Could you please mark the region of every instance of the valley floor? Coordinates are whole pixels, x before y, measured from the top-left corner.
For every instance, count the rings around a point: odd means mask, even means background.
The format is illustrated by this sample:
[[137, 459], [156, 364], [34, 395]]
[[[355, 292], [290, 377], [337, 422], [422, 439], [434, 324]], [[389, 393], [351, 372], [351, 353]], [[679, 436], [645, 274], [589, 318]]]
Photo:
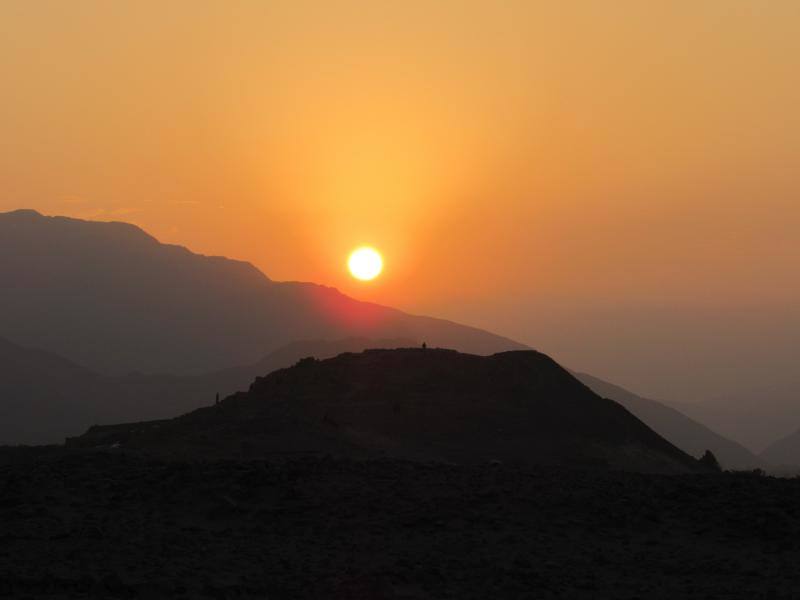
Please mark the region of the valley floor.
[[566, 598], [571, 599], [800, 598], [800, 479], [778, 479], [732, 474], [672, 476], [588, 472], [502, 465], [469, 467], [390, 461], [357, 462], [310, 458], [281, 463], [243, 462], [170, 463], [119, 453], [1, 450], [0, 455], [0, 598], [160, 598], [467, 599]]

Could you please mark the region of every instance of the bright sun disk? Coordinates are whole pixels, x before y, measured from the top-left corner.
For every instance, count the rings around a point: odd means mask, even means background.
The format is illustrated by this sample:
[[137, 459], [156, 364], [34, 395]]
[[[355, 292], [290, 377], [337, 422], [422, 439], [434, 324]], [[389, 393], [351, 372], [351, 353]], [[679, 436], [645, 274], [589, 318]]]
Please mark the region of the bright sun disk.
[[373, 248], [365, 246], [356, 249], [350, 255], [348, 261], [348, 267], [353, 277], [363, 281], [368, 281], [373, 279], [381, 273], [383, 266], [383, 261], [379, 252]]

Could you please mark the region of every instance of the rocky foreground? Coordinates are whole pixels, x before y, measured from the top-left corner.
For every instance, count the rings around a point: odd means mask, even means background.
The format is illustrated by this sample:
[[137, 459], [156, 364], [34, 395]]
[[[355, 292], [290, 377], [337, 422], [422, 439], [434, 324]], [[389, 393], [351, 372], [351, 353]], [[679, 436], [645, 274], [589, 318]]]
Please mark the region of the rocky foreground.
[[616, 599], [733, 598], [798, 598], [800, 587], [800, 480], [726, 474], [655, 475], [502, 465], [461, 466], [392, 461], [362, 461], [304, 458], [278, 463], [260, 461], [168, 462], [124, 452], [40, 450], [0, 452], [0, 598], [334, 598], [363, 599], [612, 598]]

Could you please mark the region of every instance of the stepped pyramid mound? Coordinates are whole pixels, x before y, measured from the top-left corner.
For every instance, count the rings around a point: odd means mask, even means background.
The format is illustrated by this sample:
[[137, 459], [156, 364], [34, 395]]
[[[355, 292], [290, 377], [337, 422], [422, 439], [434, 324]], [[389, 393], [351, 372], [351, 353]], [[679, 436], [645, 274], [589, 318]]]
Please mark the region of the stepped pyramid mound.
[[303, 359], [294, 366], [257, 379], [247, 392], [234, 393], [219, 404], [167, 421], [95, 428], [69, 443], [86, 446], [115, 444], [165, 454], [209, 456], [266, 457], [300, 453], [316, 453], [363, 457], [389, 456], [412, 459], [475, 463], [496, 461], [670, 472], [704, 470], [696, 460], [670, 444], [615, 402], [599, 397], [546, 355], [533, 351], [512, 351], [482, 357], [449, 350], [412, 348], [345, 353], [327, 360]]

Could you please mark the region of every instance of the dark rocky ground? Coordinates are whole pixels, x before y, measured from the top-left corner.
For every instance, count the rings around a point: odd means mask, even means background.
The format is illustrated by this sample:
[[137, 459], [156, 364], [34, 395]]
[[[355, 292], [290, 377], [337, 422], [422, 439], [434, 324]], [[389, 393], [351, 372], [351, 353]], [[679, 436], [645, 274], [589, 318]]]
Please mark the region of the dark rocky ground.
[[0, 598], [282, 598], [417, 599], [589, 598], [639, 599], [800, 598], [800, 480], [741, 475], [653, 475], [500, 465], [464, 466], [393, 461], [354, 461], [304, 457], [285, 461], [167, 462], [130, 453], [41, 449], [0, 451]]

